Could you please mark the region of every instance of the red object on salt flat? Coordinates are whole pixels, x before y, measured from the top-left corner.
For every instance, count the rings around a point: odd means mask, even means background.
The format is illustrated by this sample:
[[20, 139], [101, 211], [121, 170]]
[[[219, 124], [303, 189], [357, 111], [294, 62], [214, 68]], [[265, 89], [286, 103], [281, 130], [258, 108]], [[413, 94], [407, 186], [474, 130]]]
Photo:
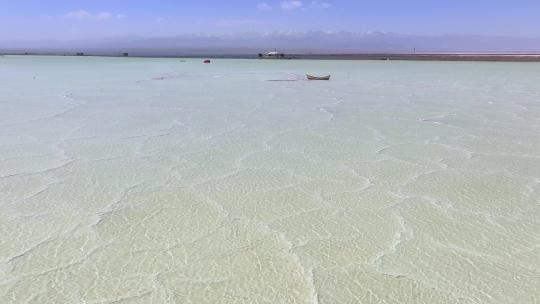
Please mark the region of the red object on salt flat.
[[204, 60], [204, 63], [211, 63], [211, 61], [207, 59], [208, 60]]

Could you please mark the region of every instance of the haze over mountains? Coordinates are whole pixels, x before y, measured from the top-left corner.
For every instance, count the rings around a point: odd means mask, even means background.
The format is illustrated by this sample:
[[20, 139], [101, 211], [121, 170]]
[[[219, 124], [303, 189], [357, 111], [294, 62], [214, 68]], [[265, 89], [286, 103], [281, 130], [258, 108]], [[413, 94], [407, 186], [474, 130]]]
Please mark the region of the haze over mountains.
[[262, 34], [256, 33], [248, 33], [224, 35], [184, 35], [165, 37], [142, 37], [130, 36], [89, 40], [55, 41], [50, 40], [38, 41], [0, 41], [0, 51], [6, 52], [13, 51], [94, 51], [113, 52], [120, 51], [148, 55], [216, 54], [249, 54], [271, 50], [275, 48], [288, 53], [365, 53], [370, 52], [379, 53], [409, 53], [415, 51], [429, 53], [536, 53], [540, 52], [540, 38], [507, 37], [460, 35], [423, 36], [376, 32], [359, 33], [343, 32], [308, 31], [288, 33], [274, 32]]

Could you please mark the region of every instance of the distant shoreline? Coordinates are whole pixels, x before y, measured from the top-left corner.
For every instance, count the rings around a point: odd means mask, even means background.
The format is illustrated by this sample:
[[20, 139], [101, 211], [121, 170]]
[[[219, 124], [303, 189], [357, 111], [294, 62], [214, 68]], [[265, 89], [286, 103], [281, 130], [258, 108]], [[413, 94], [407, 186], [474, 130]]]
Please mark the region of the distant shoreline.
[[366, 54], [339, 54], [317, 55], [297, 55], [297, 59], [328, 59], [351, 60], [398, 60], [421, 61], [485, 61], [508, 62], [540, 62], [540, 54], [497, 54], [475, 53], [420, 53], [414, 54], [378, 53]]
[[[393, 60], [416, 61], [479, 61], [502, 62], [540, 62], [540, 53], [440, 53], [361, 53], [359, 54], [287, 54], [287, 58], [283, 59], [259, 59], [262, 60]], [[240, 54], [236, 55], [226, 54], [207, 54], [203, 55], [195, 54], [169, 54], [165, 55], [153, 54], [145, 54], [137, 52], [129, 53], [127, 56], [121, 53], [105, 52], [85, 52], [83, 56], [72, 51], [66, 52], [54, 51], [46, 52], [2, 51], [0, 49], [0, 55], [17, 55], [48, 56], [80, 56], [85, 57], [89, 56], [100, 57], [144, 58], [209, 58], [232, 59], [258, 59], [257, 54]]]

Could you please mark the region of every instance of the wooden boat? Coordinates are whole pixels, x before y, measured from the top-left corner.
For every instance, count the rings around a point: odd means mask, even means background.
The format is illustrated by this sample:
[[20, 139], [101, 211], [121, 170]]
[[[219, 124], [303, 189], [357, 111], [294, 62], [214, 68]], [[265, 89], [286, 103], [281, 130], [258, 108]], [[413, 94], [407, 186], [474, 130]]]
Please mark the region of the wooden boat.
[[309, 80], [330, 80], [331, 76], [331, 75], [319, 77], [310, 75], [308, 73], [307, 78]]

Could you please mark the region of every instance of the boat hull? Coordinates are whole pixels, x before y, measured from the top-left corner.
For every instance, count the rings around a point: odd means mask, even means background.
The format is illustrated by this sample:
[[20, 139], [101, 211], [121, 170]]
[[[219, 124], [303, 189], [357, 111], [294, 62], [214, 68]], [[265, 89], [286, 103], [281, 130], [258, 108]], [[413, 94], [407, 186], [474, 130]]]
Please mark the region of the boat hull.
[[331, 76], [331, 75], [319, 77], [318, 76], [306, 75], [308, 80], [330, 80]]

